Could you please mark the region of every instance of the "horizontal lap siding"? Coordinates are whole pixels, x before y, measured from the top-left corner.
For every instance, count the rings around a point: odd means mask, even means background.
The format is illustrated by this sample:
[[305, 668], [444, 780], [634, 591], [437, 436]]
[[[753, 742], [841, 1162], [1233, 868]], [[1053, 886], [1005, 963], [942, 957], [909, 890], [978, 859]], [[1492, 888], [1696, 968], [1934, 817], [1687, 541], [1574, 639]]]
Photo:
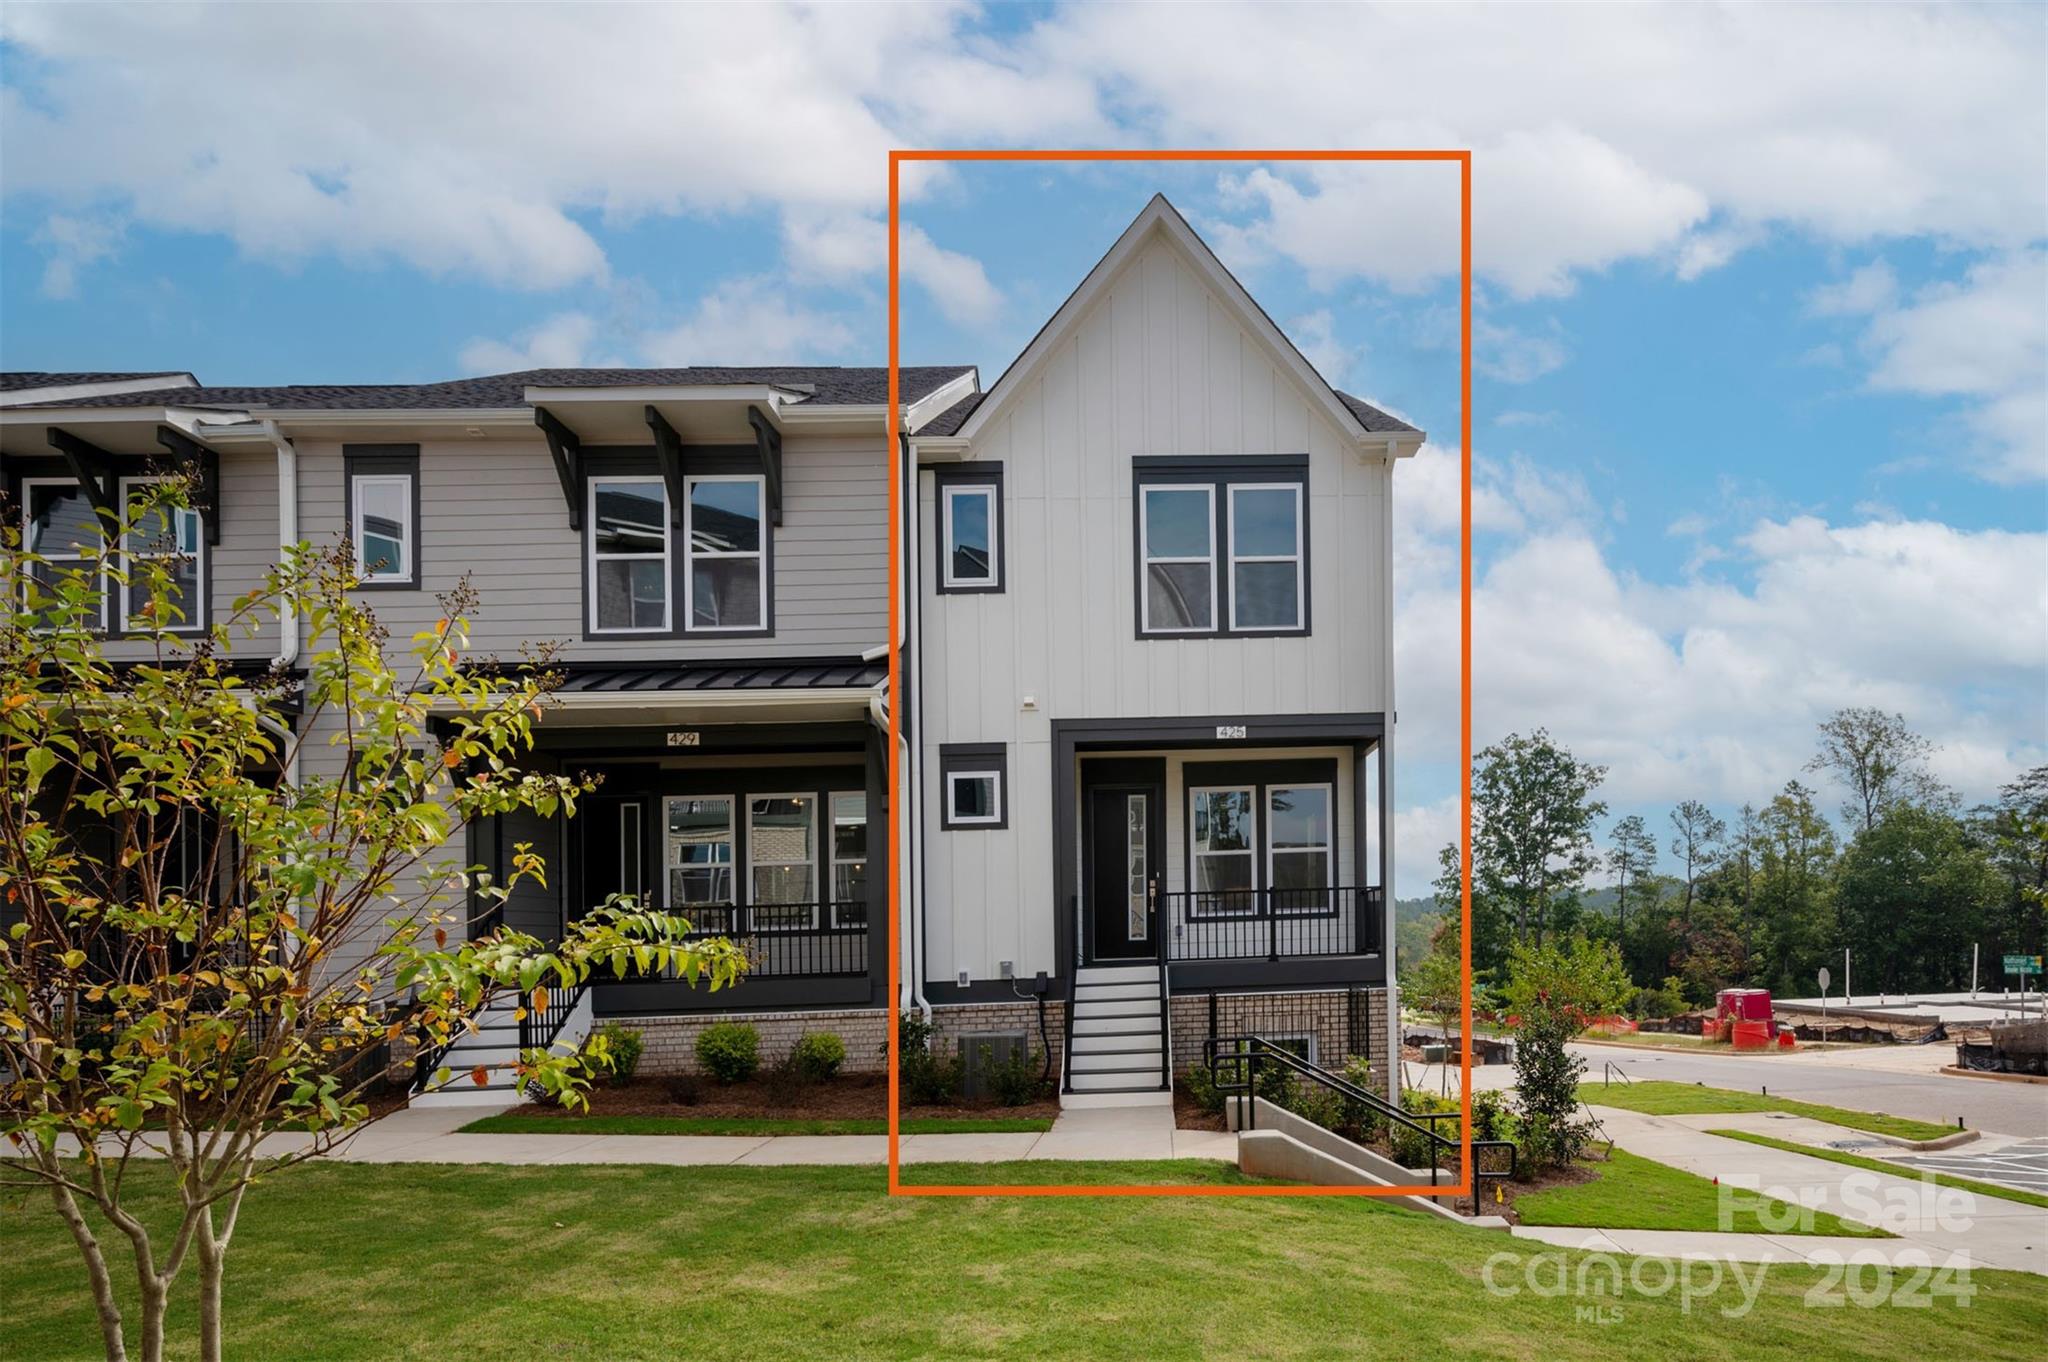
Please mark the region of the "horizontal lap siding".
[[[1019, 974], [1055, 969], [1052, 896], [1050, 722], [1057, 719], [1390, 711], [1385, 685], [1390, 632], [1383, 587], [1391, 565], [1384, 527], [1389, 470], [1359, 455], [1310, 394], [1281, 369], [1175, 248], [1157, 239], [1133, 259], [977, 440], [970, 459], [1004, 465], [1007, 585], [1004, 594], [923, 594], [927, 912], [932, 980], [995, 978], [998, 961], [1014, 959]], [[1132, 459], [1137, 456], [1308, 454], [1311, 635], [1297, 638], [1161, 641], [1135, 638]], [[937, 746], [961, 741], [1010, 744], [1011, 826], [999, 832], [947, 832], [938, 828]], [[925, 577], [930, 577], [937, 511], [928, 474], [920, 485]], [[1350, 836], [1349, 789], [1340, 826]]]
[[[887, 452], [879, 442], [842, 439], [789, 440], [784, 447], [784, 523], [774, 531], [774, 638], [699, 637], [584, 641], [583, 535], [569, 527], [566, 503], [545, 444], [537, 440], [440, 440], [421, 443], [420, 502], [422, 590], [368, 592], [362, 597], [391, 631], [396, 647], [439, 619], [438, 593], [450, 590], [467, 571], [480, 597], [470, 622], [472, 650], [513, 656], [524, 642], [562, 641], [567, 659], [678, 660], [758, 656], [852, 655], [887, 640]], [[302, 445], [302, 526], [308, 538], [331, 544], [345, 533], [342, 451], [337, 442]]]

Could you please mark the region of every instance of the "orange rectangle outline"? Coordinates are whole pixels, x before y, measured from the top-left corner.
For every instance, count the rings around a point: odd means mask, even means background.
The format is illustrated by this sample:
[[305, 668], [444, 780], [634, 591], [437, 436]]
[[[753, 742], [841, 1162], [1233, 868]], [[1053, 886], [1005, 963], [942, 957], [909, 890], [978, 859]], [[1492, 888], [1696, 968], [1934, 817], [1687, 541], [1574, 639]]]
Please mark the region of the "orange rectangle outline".
[[[888, 483], [889, 686], [888, 827], [890, 849], [887, 1012], [888, 1096], [888, 1194], [894, 1196], [1329, 1196], [1472, 1195], [1471, 777], [1472, 473], [1472, 236], [1471, 153], [1469, 149], [1221, 150], [1183, 149], [892, 149], [889, 154], [887, 209], [888, 414], [885, 418], [891, 471]], [[1121, 1185], [954, 1185], [901, 1182], [898, 1002], [901, 984], [902, 857], [898, 853], [902, 779], [898, 698], [903, 694], [901, 683], [902, 506], [900, 356], [900, 171], [904, 162], [1001, 162], [1056, 161], [1163, 162], [1454, 162], [1460, 166], [1460, 711], [1460, 895], [1462, 984], [1460, 1181], [1456, 1184], [1377, 1187]]]

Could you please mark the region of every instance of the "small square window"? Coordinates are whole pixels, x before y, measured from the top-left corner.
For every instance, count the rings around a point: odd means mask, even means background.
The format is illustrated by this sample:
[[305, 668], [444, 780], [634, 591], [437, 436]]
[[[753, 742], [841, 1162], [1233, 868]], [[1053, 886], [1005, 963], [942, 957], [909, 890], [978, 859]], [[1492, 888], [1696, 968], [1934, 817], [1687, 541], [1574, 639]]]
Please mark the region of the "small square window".
[[940, 747], [940, 770], [941, 826], [946, 829], [1003, 828], [1007, 826], [1007, 751], [1001, 744], [959, 744]]

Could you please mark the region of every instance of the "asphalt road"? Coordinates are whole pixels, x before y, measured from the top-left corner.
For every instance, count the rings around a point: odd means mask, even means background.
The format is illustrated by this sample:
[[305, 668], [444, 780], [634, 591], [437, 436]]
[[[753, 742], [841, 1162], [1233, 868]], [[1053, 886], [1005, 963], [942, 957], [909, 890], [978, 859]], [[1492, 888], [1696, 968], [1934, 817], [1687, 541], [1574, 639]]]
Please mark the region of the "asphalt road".
[[1750, 1091], [1765, 1089], [1772, 1095], [1953, 1125], [1959, 1116], [1971, 1129], [2023, 1137], [2048, 1137], [2048, 1085], [2012, 1083], [1941, 1075], [1930, 1070], [1941, 1061], [1953, 1062], [1954, 1046], [1935, 1046], [1938, 1055], [1916, 1047], [1887, 1047], [1866, 1055], [1840, 1051], [1752, 1058], [1730, 1055], [1670, 1054], [1608, 1046], [1574, 1045], [1573, 1050], [1587, 1060], [1587, 1080], [1596, 1082], [1609, 1062], [1636, 1079], [1659, 1079]]

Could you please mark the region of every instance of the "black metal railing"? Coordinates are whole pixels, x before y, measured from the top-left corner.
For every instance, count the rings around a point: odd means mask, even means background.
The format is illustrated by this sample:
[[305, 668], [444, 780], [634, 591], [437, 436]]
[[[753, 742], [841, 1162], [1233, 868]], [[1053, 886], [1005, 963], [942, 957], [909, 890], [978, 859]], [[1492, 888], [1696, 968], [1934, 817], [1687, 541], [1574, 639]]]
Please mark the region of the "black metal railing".
[[759, 905], [697, 905], [671, 910], [691, 923], [691, 941], [726, 936], [745, 949], [750, 963], [745, 978], [865, 976], [869, 968], [869, 920], [866, 900], [797, 904]]
[[[1241, 1098], [1243, 1130], [1256, 1129], [1256, 1110], [1262, 1072], [1281, 1071], [1290, 1077], [1318, 1085], [1351, 1106], [1368, 1112], [1375, 1122], [1402, 1128], [1424, 1141], [1430, 1155], [1430, 1184], [1436, 1188], [1447, 1158], [1456, 1168], [1460, 1149], [1459, 1128], [1462, 1112], [1410, 1113], [1380, 1095], [1310, 1063], [1285, 1042], [1250, 1034], [1205, 1040], [1206, 1058], [1216, 1090], [1230, 1098]], [[1481, 1185], [1485, 1179], [1513, 1179], [1517, 1162], [1516, 1146], [1509, 1140], [1473, 1140], [1473, 1215], [1478, 1215], [1482, 1204]], [[1447, 1137], [1438, 1127], [1444, 1120], [1453, 1123], [1453, 1133]]]
[[1382, 889], [1372, 886], [1336, 886], [1311, 888], [1207, 889], [1177, 891], [1161, 895], [1162, 925], [1172, 960], [1280, 959], [1376, 954], [1380, 952], [1383, 911]]
[[588, 979], [571, 989], [545, 989], [546, 1003], [542, 1008], [533, 1008], [531, 996], [525, 1000], [524, 1013], [519, 1022], [519, 1048], [523, 1050], [552, 1046], [588, 988]]

